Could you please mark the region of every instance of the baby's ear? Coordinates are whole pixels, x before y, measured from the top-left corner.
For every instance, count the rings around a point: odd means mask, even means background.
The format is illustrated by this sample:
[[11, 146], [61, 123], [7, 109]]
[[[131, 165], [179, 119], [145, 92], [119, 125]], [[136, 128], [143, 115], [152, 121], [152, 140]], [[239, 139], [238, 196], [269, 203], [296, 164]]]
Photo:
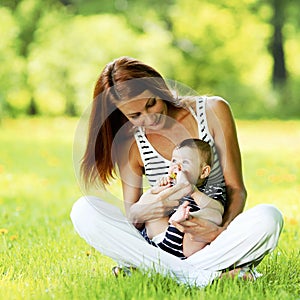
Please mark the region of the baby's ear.
[[201, 175], [201, 179], [203, 179], [209, 176], [211, 169], [212, 168], [208, 165], [207, 165], [203, 167]]

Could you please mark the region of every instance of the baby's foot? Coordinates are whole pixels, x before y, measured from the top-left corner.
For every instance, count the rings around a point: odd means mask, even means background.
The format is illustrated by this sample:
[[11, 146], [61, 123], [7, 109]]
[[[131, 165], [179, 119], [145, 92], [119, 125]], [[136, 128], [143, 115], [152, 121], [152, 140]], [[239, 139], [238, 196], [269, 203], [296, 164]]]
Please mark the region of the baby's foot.
[[181, 205], [180, 205], [173, 215], [170, 217], [169, 221], [181, 222], [187, 220], [189, 217], [189, 212], [190, 210], [189, 203], [190, 202], [186, 201]]

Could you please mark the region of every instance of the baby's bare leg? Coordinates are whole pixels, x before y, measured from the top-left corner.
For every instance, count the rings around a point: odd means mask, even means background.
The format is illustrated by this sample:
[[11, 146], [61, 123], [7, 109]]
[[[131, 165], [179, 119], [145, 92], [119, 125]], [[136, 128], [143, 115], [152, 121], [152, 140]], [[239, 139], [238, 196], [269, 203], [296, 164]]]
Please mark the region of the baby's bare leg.
[[188, 257], [205, 247], [207, 244], [208, 243], [202, 242], [197, 242], [190, 239], [190, 235], [189, 234], [185, 234], [183, 240], [183, 255], [184, 253], [185, 257]]
[[[217, 201], [212, 201], [206, 207], [194, 212], [190, 212], [189, 215], [196, 218], [199, 218], [208, 220], [218, 225], [220, 225], [222, 222], [223, 206]], [[190, 256], [194, 253], [200, 250], [206, 246], [206, 243], [193, 241], [191, 240], [189, 235], [185, 233], [183, 241], [183, 252], [186, 257]]]

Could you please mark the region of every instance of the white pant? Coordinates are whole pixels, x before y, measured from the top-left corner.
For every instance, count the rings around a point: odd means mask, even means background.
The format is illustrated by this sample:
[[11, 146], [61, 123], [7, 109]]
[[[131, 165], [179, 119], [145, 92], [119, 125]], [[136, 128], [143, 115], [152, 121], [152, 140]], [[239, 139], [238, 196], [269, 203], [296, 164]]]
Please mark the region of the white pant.
[[213, 279], [219, 276], [222, 270], [234, 265], [239, 266], [251, 263], [257, 265], [265, 255], [276, 247], [283, 224], [283, 219], [279, 210], [272, 205], [262, 204], [248, 210], [237, 216], [230, 224], [212, 243], [185, 260], [182, 260], [147, 243], [137, 230], [126, 218], [120, 209], [93, 196], [83, 196], [73, 206], [71, 213], [71, 218], [77, 232], [89, 244], [97, 250], [113, 259], [119, 264], [136, 267], [146, 270], [153, 270], [164, 275], [170, 275], [179, 282], [203, 287], [211, 283]]

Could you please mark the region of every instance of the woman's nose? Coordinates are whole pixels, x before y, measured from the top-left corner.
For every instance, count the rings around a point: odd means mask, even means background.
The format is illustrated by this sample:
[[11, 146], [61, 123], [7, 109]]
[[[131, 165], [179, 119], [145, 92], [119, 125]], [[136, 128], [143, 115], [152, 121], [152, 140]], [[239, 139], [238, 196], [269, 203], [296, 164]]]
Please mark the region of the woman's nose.
[[152, 125], [155, 121], [155, 115], [153, 114], [145, 114], [143, 117], [143, 126], [147, 126]]

